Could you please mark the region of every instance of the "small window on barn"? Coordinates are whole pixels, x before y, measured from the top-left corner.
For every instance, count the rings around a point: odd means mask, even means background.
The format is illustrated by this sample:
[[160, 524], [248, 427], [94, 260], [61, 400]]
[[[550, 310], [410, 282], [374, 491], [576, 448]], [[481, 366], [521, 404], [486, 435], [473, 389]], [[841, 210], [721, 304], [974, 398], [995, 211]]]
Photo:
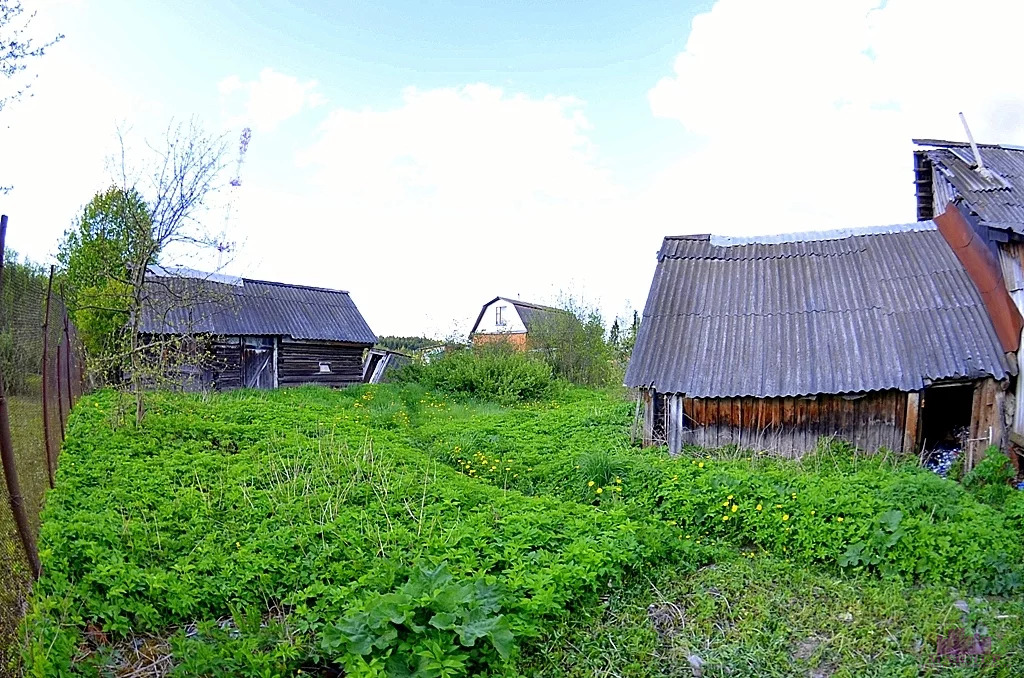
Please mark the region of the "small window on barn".
[[496, 312], [496, 320], [495, 322], [496, 326], [505, 326], [506, 322], [504, 316], [504, 312], [505, 306], [499, 306], [495, 308]]
[[319, 361], [319, 373], [331, 373], [330, 363], [325, 361]]

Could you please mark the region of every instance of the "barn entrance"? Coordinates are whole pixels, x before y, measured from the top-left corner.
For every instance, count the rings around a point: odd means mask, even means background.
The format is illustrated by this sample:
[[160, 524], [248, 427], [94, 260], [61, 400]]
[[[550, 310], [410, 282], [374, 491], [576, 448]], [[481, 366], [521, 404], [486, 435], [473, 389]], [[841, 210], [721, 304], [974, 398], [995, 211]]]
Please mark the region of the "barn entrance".
[[924, 389], [922, 402], [921, 417], [921, 437], [924, 461], [927, 466], [944, 476], [968, 444], [975, 390], [972, 384], [933, 385]]
[[242, 386], [249, 388], [269, 389], [275, 386], [274, 337], [258, 337], [248, 336], [243, 338], [242, 345]]

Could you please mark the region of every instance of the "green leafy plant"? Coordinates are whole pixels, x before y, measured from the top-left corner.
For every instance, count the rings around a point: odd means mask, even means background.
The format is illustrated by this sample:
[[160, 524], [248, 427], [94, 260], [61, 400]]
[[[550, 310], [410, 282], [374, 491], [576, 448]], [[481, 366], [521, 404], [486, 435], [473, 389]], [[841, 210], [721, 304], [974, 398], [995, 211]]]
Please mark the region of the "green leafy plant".
[[437, 566], [416, 568], [407, 582], [397, 592], [372, 595], [349, 612], [341, 622], [325, 628], [321, 644], [326, 654], [339, 656], [349, 674], [384, 665], [384, 675], [391, 677], [413, 676], [453, 678], [474, 673], [492, 661], [487, 651], [478, 641], [487, 641], [502, 659], [507, 659], [514, 649], [513, 636], [505, 617], [500, 614], [501, 598], [497, 587], [480, 581], [456, 582], [444, 562]]

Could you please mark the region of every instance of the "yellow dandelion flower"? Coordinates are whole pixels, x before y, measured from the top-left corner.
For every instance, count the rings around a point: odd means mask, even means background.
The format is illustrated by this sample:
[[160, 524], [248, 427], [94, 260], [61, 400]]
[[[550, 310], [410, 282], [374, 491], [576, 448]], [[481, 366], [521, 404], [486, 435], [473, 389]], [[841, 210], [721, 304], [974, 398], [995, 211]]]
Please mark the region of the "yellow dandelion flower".
[[603, 488], [599, 487], [595, 490], [596, 495], [597, 494], [602, 494], [603, 492]]
[[732, 500], [733, 499], [733, 495], [728, 495], [727, 498], [728, 500]]
[[762, 504], [758, 503], [756, 507], [757, 512], [762, 510]]
[[622, 492], [622, 487], [620, 486], [615, 486], [614, 489], [615, 491]]
[[619, 479], [618, 476], [615, 480], [616, 483], [620, 483], [622, 482], [620, 477]]
[[838, 523], [839, 522], [843, 522], [844, 518], [841, 516], [837, 518]]
[[727, 521], [729, 520], [729, 516], [728, 515], [725, 515], [721, 517], [723, 521]]
[[587, 487], [592, 487], [596, 484], [595, 483], [594, 481], [588, 481], [587, 485], [589, 486]]
[[816, 511], [815, 510], [811, 510], [811, 515], [816, 515]]
[[704, 466], [704, 462], [700, 462], [698, 465], [699, 468], [703, 468]]
[[738, 505], [734, 504], [733, 504], [731, 508], [732, 513], [733, 512], [736, 512], [738, 509]]
[[788, 515], [790, 514], [784, 514], [782, 518], [783, 521], [788, 521], [790, 516]]

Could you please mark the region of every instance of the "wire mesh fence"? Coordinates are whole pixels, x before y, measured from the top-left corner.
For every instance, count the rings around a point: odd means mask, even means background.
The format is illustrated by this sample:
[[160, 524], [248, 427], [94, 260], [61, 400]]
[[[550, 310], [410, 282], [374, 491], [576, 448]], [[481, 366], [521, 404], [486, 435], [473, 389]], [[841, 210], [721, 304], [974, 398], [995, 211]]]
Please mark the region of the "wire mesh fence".
[[0, 473], [4, 479], [0, 486], [0, 676], [17, 675], [20, 650], [19, 624], [26, 611], [28, 594], [39, 571], [37, 544], [46, 492], [55, 482], [60, 448], [68, 415], [84, 389], [84, 355], [58, 287], [54, 288], [53, 273], [26, 262], [4, 246], [7, 222], [6, 215], [0, 221], [0, 411]]

